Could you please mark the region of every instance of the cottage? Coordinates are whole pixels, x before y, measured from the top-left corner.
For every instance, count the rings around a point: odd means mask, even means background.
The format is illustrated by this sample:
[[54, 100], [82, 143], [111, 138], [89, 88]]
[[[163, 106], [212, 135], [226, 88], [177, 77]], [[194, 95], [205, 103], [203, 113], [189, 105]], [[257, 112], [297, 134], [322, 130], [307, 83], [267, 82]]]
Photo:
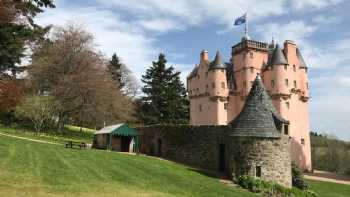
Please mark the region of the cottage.
[[122, 123], [120, 124], [112, 125], [102, 128], [102, 129], [95, 132], [94, 135], [93, 147], [96, 148], [101, 149], [105, 149], [124, 152], [135, 152], [137, 149], [137, 130], [134, 129], [129, 127], [126, 123]]

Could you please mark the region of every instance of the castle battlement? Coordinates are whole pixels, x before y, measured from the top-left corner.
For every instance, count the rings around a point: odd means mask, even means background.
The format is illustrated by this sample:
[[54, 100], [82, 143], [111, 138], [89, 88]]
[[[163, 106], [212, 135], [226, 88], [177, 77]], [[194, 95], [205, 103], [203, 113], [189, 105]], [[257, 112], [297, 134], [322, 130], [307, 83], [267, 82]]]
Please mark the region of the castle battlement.
[[267, 43], [251, 40], [246, 39], [241, 42], [237, 44], [232, 47], [232, 55], [239, 53], [242, 51], [251, 50], [255, 50], [266, 51], [266, 53], [268, 49], [268, 45]]

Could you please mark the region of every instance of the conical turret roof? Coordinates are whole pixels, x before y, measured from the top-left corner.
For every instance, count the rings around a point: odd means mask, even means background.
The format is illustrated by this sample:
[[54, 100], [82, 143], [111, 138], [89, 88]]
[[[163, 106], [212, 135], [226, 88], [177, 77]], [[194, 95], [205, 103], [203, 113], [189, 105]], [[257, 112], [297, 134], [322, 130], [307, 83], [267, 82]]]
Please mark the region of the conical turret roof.
[[225, 69], [226, 67], [226, 66], [219, 51], [219, 49], [216, 54], [215, 59], [214, 61], [210, 63], [209, 67], [209, 71], [211, 69]]
[[300, 64], [300, 68], [307, 68], [306, 64], [301, 54], [299, 49], [297, 47], [296, 52], [296, 54]]
[[289, 124], [289, 122], [281, 117], [276, 110], [273, 105], [270, 97], [267, 93], [262, 83], [260, 76], [258, 75], [255, 80], [245, 104], [242, 110], [238, 116], [233, 120], [229, 124], [233, 127], [233, 131], [232, 136], [264, 137], [272, 138], [275, 137], [280, 137], [281, 133], [277, 130], [277, 126], [281, 126], [283, 124]]
[[274, 50], [271, 58], [270, 65], [284, 65], [288, 64], [288, 63], [279, 45], [280, 44], [276, 44], [276, 46]]

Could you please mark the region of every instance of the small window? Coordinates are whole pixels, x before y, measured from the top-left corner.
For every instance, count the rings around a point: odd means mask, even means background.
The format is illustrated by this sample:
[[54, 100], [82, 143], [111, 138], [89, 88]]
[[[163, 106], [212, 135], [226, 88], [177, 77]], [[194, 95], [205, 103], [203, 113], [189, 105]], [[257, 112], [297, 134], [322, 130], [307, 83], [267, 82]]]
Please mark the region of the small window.
[[271, 80], [271, 87], [274, 88], [275, 86], [275, 81], [273, 80]]
[[197, 76], [198, 80], [200, 77], [198, 74]]
[[208, 83], [206, 86], [206, 91], [208, 91], [209, 87]]
[[305, 145], [305, 139], [303, 138], [301, 138], [301, 144], [304, 145]]
[[243, 87], [245, 88], [247, 86], [246, 81], [243, 81]]
[[250, 67], [250, 72], [253, 73], [254, 73], [254, 68], [252, 67]]
[[310, 84], [306, 83], [306, 88], [309, 89], [309, 85]]
[[215, 88], [215, 82], [213, 82], [212, 85], [213, 88]]
[[294, 88], [297, 88], [297, 83], [294, 79], [293, 84], [294, 84]]
[[261, 177], [261, 166], [256, 166], [256, 177]]
[[248, 53], [250, 54], [250, 58], [253, 58], [253, 52]]
[[287, 65], [284, 65], [284, 70], [287, 70]]
[[226, 111], [228, 107], [228, 103], [224, 103], [224, 108]]
[[284, 133], [285, 135], [289, 135], [289, 128], [287, 124], [285, 124], [284, 127]]
[[199, 111], [202, 111], [202, 105], [199, 105]]
[[208, 78], [208, 72], [206, 72], [206, 78]]
[[222, 82], [221, 85], [222, 89], [225, 89], [225, 82]]
[[290, 107], [290, 103], [288, 102], [286, 102], [286, 106], [288, 110]]
[[287, 79], [285, 79], [285, 84], [288, 88], [289, 84], [289, 80]]
[[293, 65], [293, 71], [296, 72], [296, 67], [297, 66]]

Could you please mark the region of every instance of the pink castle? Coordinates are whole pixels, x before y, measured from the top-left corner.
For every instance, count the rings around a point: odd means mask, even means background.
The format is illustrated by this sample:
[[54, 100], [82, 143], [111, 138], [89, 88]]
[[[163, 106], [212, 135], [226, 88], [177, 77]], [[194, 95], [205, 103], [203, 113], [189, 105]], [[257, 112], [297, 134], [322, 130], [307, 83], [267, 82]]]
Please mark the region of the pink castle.
[[309, 89], [307, 73], [308, 69], [296, 44], [293, 41], [285, 40], [283, 49], [277, 44], [276, 46], [273, 41], [269, 44], [252, 40], [247, 37], [243, 37], [241, 42], [232, 47], [231, 59], [228, 63], [223, 61], [219, 51], [216, 54], [214, 61], [210, 61], [208, 57], [208, 51], [203, 50], [200, 55], [200, 62], [187, 77], [187, 87], [190, 100], [190, 124], [195, 125], [227, 125], [240, 113], [247, 97], [254, 80], [258, 74], [261, 76], [264, 86], [271, 97], [274, 105], [277, 110], [283, 118], [289, 121], [289, 124], [278, 130], [291, 137], [291, 157], [302, 169], [312, 171], [309, 129], [309, 112], [308, 108], [309, 96]]

